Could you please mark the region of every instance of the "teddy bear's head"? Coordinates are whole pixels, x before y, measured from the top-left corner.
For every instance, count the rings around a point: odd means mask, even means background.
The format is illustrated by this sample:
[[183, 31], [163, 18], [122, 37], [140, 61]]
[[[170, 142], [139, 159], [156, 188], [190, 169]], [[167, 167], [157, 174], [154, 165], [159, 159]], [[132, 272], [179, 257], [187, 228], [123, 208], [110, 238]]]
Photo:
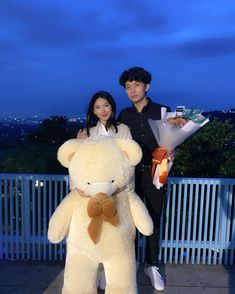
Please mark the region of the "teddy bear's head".
[[135, 141], [128, 139], [116, 139], [105, 136], [101, 137], [89, 138], [84, 140], [72, 139], [65, 142], [58, 150], [58, 159], [63, 166], [68, 168], [70, 177], [74, 187], [76, 187], [86, 195], [93, 196], [99, 193], [104, 193], [110, 195], [115, 192], [115, 191], [128, 185], [133, 178], [134, 172], [134, 167], [140, 162], [142, 155], [141, 149]]

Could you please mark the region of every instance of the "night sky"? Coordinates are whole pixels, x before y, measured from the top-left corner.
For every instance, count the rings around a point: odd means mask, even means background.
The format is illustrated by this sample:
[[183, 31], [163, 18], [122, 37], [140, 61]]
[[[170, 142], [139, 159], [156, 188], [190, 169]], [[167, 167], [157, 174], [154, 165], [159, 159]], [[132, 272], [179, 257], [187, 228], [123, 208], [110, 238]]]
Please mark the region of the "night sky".
[[119, 109], [130, 105], [124, 90], [118, 83], [119, 76], [123, 70], [133, 66], [142, 66], [151, 72], [153, 77], [150, 90], [148, 94], [154, 101], [168, 105], [173, 109], [178, 105], [184, 105], [188, 108], [198, 108], [205, 111], [229, 109], [235, 106], [235, 0], [189, 0], [185, 1], [161, 0], [140, 1], [136, 0], [35, 0], [0, 0], [0, 89], [1, 105], [0, 112], [10, 112], [23, 113], [27, 112], [66, 115], [85, 114], [90, 97], [98, 90], [110, 91], [116, 100]]

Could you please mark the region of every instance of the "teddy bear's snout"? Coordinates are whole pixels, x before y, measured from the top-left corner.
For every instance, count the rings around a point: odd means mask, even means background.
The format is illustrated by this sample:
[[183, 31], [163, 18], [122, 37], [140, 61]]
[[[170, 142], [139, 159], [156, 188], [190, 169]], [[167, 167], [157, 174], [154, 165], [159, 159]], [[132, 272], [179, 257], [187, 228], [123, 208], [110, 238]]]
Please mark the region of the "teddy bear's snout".
[[118, 187], [114, 180], [109, 183], [110, 182], [101, 182], [89, 183], [86, 187], [84, 191], [86, 195], [90, 195], [92, 197], [99, 193], [103, 193], [108, 195], [110, 196], [115, 192], [117, 191]]

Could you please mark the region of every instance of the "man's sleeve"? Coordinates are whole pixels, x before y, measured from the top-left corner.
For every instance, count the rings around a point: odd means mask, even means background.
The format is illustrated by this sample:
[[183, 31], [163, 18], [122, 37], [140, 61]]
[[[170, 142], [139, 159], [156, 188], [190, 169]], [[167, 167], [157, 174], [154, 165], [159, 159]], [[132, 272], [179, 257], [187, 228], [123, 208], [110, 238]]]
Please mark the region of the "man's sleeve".
[[171, 109], [168, 105], [167, 108], [167, 112], [171, 112]]

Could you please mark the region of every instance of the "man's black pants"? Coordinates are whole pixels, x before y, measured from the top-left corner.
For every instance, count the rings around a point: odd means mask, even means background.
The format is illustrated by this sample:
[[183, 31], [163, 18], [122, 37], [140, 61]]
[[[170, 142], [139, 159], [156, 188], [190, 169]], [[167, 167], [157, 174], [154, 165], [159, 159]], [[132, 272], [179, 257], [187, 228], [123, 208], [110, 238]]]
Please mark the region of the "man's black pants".
[[[160, 220], [162, 211], [163, 203], [165, 188], [158, 189], [154, 186], [152, 182], [153, 180], [151, 174], [151, 170], [150, 166], [146, 166], [148, 167], [136, 168], [135, 177], [135, 191], [145, 204], [153, 221], [154, 225], [154, 231], [152, 235], [146, 237], [145, 262], [150, 265], [154, 265], [156, 260], [156, 256], [158, 251], [159, 246], [160, 228]], [[136, 244], [135, 242], [136, 250], [137, 254], [138, 243], [138, 239], [136, 237]]]

